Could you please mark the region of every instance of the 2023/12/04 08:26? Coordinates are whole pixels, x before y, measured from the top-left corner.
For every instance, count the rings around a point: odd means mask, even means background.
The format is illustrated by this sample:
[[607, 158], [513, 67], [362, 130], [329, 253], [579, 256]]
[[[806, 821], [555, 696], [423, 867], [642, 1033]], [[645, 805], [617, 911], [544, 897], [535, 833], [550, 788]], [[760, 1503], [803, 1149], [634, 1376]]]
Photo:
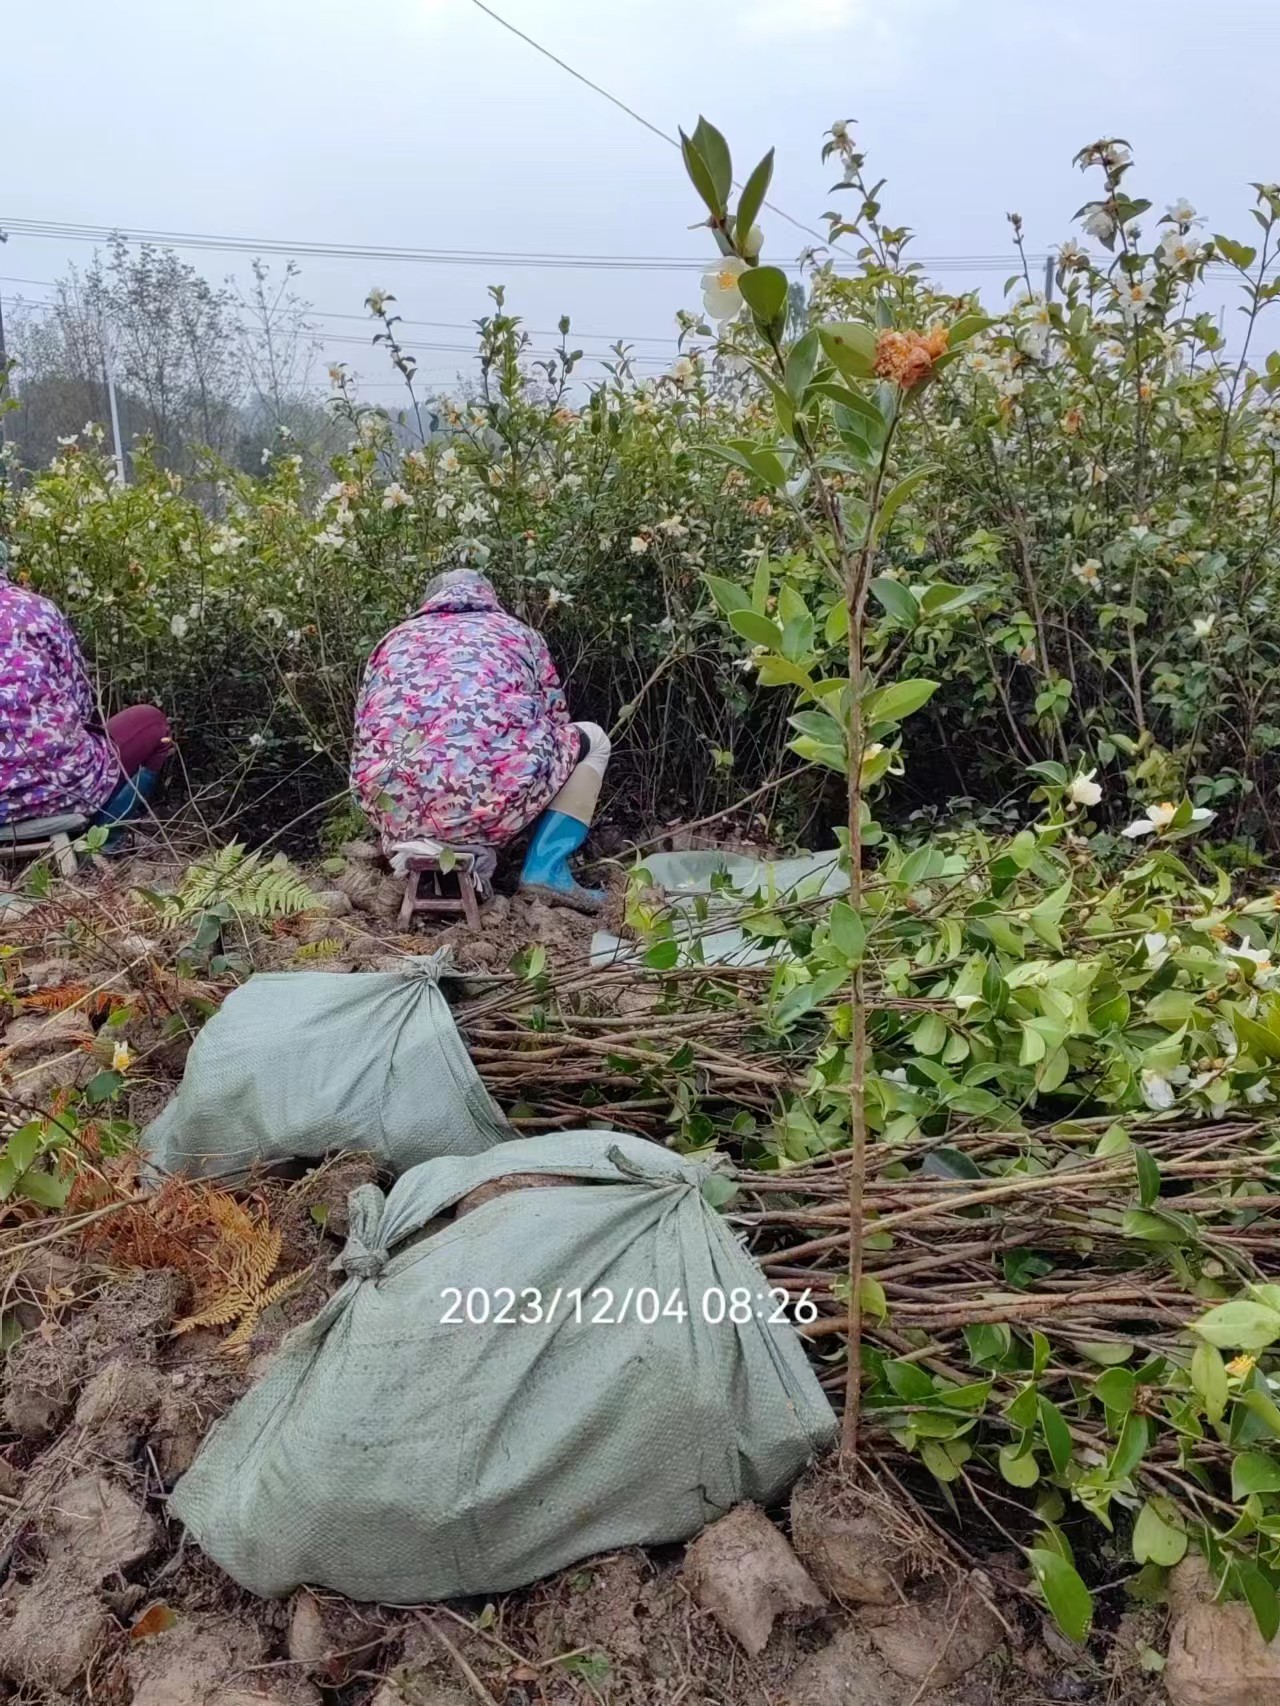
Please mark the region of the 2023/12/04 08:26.
[[796, 1296], [780, 1287], [753, 1290], [744, 1286], [727, 1291], [713, 1287], [690, 1300], [679, 1287], [665, 1296], [653, 1287], [628, 1288], [623, 1292], [600, 1286], [589, 1289], [561, 1286], [550, 1292], [535, 1287], [517, 1288], [443, 1287], [439, 1324], [461, 1326], [503, 1325], [548, 1327], [566, 1321], [589, 1326], [655, 1325], [664, 1319], [684, 1323], [694, 1316], [711, 1325], [743, 1326], [754, 1320], [769, 1326], [811, 1324], [819, 1313], [807, 1289]]

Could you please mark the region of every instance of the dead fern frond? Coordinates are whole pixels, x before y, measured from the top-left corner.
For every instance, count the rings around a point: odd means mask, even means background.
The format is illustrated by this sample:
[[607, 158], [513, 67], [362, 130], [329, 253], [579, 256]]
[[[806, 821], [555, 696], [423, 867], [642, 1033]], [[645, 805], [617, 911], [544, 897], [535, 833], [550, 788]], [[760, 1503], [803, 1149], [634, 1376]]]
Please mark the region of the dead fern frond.
[[124, 1265], [175, 1270], [191, 1284], [191, 1309], [171, 1330], [178, 1336], [200, 1329], [230, 1326], [234, 1329], [219, 1349], [224, 1354], [238, 1354], [247, 1345], [264, 1310], [302, 1281], [309, 1268], [272, 1280], [284, 1249], [281, 1231], [271, 1225], [268, 1210], [247, 1205], [209, 1184], [176, 1178], [167, 1180], [147, 1203], [135, 1205], [86, 1229], [85, 1241]]

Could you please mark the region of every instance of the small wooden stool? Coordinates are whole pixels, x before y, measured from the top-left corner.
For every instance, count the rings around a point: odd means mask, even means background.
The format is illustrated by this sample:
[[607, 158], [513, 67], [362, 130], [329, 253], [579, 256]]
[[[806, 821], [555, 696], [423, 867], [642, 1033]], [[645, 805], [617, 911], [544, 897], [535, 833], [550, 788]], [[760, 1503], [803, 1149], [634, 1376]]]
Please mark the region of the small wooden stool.
[[[416, 854], [407, 860], [404, 898], [399, 915], [399, 927], [403, 932], [412, 929], [414, 916], [422, 914], [464, 917], [469, 929], [479, 932], [481, 925], [475, 874], [470, 856], [459, 855], [457, 863], [447, 872], [442, 869], [438, 858]], [[453, 884], [457, 892], [449, 893], [449, 884]]]
[[0, 858], [25, 863], [48, 855], [62, 878], [72, 878], [77, 874], [78, 862], [71, 838], [81, 836], [89, 826], [89, 819], [81, 814], [61, 814], [0, 825]]

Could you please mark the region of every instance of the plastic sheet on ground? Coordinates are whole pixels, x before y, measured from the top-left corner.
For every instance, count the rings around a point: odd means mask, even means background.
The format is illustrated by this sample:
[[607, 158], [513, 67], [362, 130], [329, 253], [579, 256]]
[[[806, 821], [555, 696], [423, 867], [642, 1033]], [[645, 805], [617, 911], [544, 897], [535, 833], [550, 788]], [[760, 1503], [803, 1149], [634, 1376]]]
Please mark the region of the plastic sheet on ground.
[[406, 958], [403, 969], [363, 973], [287, 972], [255, 975], [229, 996], [199, 1034], [188, 1056], [179, 1092], [141, 1137], [141, 1147], [156, 1171], [208, 1177], [242, 1173], [254, 1164], [322, 1156], [331, 1150], [368, 1151], [394, 1173], [439, 1156], [478, 1153], [515, 1135], [473, 1067], [438, 979], [450, 969], [447, 953]]
[[[317, 1316], [287, 1338], [262, 1380], [217, 1424], [171, 1503], [200, 1546], [244, 1588], [278, 1597], [307, 1582], [365, 1600], [411, 1604], [514, 1589], [601, 1551], [681, 1541], [743, 1500], [774, 1503], [835, 1432], [835, 1418], [791, 1325], [770, 1320], [776, 1309], [764, 1276], [703, 1192], [711, 1171], [634, 1136], [588, 1131], [517, 1139], [483, 1155], [435, 1160], [405, 1174], [386, 1197], [369, 1185], [351, 1195], [351, 1235], [338, 1264], [348, 1279]], [[481, 1185], [514, 1174], [568, 1175], [568, 1182], [508, 1191], [420, 1238], [427, 1225]]]
[[[705, 963], [748, 965], [767, 963], [779, 955], [779, 947], [750, 941], [734, 920], [743, 910], [744, 898], [762, 892], [771, 903], [843, 894], [849, 881], [840, 868], [838, 849], [820, 853], [806, 852], [775, 861], [760, 860], [748, 855], [712, 850], [655, 854], [640, 863], [672, 906], [675, 937], [686, 959], [689, 945], [696, 936]], [[630, 963], [641, 957], [636, 945], [607, 932], [596, 932], [591, 942], [590, 963], [594, 966]], [[696, 916], [698, 899], [706, 899], [709, 917], [702, 921]], [[727, 878], [734, 892], [726, 892], [718, 880]]]

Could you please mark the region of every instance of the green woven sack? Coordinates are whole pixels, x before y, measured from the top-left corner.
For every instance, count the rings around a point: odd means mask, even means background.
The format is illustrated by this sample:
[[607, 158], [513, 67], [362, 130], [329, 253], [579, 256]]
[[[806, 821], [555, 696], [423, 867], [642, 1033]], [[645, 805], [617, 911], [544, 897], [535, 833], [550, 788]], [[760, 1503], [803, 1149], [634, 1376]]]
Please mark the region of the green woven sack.
[[[215, 1427], [171, 1505], [205, 1551], [245, 1589], [283, 1596], [304, 1582], [366, 1600], [414, 1603], [513, 1589], [603, 1550], [684, 1540], [743, 1500], [775, 1502], [835, 1432], [835, 1418], [790, 1323], [769, 1324], [775, 1307], [763, 1274], [701, 1191], [708, 1171], [637, 1137], [585, 1131], [514, 1140], [483, 1155], [435, 1160], [409, 1171], [385, 1198], [371, 1185], [352, 1194], [351, 1236], [338, 1265], [349, 1278], [317, 1316], [286, 1339], [263, 1379]], [[479, 1185], [513, 1174], [567, 1175], [573, 1182], [501, 1194], [416, 1242], [413, 1236]]]
[[331, 1150], [369, 1151], [394, 1173], [441, 1155], [480, 1153], [513, 1134], [476, 1073], [438, 981], [448, 961], [434, 955], [406, 959], [403, 970], [348, 974], [313, 972], [258, 974], [230, 995], [204, 1028], [189, 1053], [179, 1092], [141, 1137], [142, 1148], [159, 1172], [211, 1176], [241, 1173], [255, 1163], [319, 1157]]

